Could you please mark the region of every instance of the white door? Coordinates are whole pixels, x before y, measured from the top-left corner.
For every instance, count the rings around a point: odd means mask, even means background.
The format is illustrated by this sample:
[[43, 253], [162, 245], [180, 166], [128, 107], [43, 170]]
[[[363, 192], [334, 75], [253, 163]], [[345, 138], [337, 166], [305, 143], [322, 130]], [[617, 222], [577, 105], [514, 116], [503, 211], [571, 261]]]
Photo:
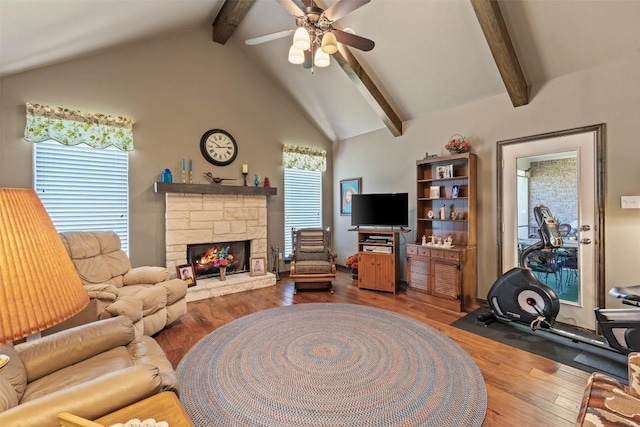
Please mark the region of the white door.
[[[557, 321], [574, 325], [591, 330], [597, 329], [593, 311], [597, 302], [598, 229], [598, 202], [596, 177], [598, 177], [596, 162], [598, 152], [595, 132], [580, 133], [501, 145], [502, 161], [502, 225], [502, 273], [518, 265], [518, 252], [536, 239], [536, 224], [531, 213], [534, 206], [541, 204], [548, 206], [561, 223], [572, 223], [572, 233], [564, 238], [565, 246], [556, 257], [558, 270], [550, 273], [539, 273], [534, 271], [539, 279], [554, 289], [560, 298], [561, 306]], [[539, 179], [541, 184], [534, 194], [531, 186], [523, 185], [523, 179], [533, 181], [527, 175], [535, 169], [539, 176], [544, 173], [544, 166], [556, 165], [571, 171], [568, 175], [556, 172], [567, 172], [547, 169], [547, 176]], [[523, 233], [523, 203], [528, 210], [530, 229]], [[567, 262], [568, 256], [577, 254], [577, 271]], [[561, 211], [571, 205], [574, 212], [562, 212], [563, 218], [558, 217]], [[528, 239], [523, 239], [523, 234], [528, 234]], [[552, 205], [558, 208], [555, 213]]]

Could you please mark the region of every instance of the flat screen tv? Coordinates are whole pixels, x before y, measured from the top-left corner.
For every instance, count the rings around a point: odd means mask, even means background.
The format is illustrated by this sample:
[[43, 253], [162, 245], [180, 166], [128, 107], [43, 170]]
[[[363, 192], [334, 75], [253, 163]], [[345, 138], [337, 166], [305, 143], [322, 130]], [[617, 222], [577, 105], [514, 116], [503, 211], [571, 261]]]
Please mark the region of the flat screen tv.
[[354, 226], [389, 226], [408, 227], [408, 193], [386, 193], [384, 194], [356, 194], [352, 196], [351, 217], [351, 224]]

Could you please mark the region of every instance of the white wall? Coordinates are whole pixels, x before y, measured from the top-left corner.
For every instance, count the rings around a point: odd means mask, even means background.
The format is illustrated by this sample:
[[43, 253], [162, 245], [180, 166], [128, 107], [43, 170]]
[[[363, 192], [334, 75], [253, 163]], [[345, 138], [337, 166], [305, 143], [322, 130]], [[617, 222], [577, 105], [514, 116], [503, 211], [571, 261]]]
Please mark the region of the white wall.
[[[162, 169], [169, 167], [174, 173], [174, 180], [178, 180], [181, 158], [194, 159], [194, 182], [209, 182], [201, 176], [203, 172], [210, 171], [216, 176], [239, 179], [233, 184], [241, 185], [241, 164], [248, 163], [251, 183], [254, 173], [269, 177], [279, 194], [268, 199], [269, 244], [277, 241], [284, 248], [282, 143], [292, 143], [331, 150], [331, 144], [298, 108], [294, 101], [252, 64], [238, 49], [212, 42], [210, 25], [201, 29], [137, 43], [91, 56], [6, 77], [0, 80], [0, 118], [2, 122], [0, 133], [0, 187], [32, 187], [32, 144], [23, 140], [25, 120], [25, 103], [30, 102], [130, 117], [135, 120], [134, 130], [135, 150], [130, 155], [130, 251], [133, 265], [165, 265], [164, 225], [164, 194], [155, 194], [152, 188]], [[211, 128], [221, 128], [231, 133], [239, 144], [239, 154], [234, 164], [224, 167], [215, 167], [204, 160], [199, 149], [200, 137]], [[324, 223], [331, 226], [332, 216], [332, 170], [329, 164], [324, 180]]]
[[[415, 227], [415, 161], [424, 157], [426, 152], [445, 155], [444, 146], [451, 135], [458, 133], [468, 137], [478, 158], [478, 296], [483, 299], [497, 277], [497, 196], [496, 141], [601, 123], [607, 124], [606, 199], [605, 215], [606, 251], [606, 288], [640, 283], [637, 256], [637, 246], [640, 239], [640, 210], [620, 210], [620, 195], [640, 195], [640, 138], [638, 128], [640, 121], [640, 55], [619, 62], [556, 79], [533, 89], [530, 105], [514, 108], [506, 94], [493, 97], [408, 122], [403, 136], [395, 138], [385, 129], [334, 144], [334, 192], [342, 178], [363, 177], [363, 192], [410, 192], [410, 227]], [[356, 251], [356, 235], [348, 232], [350, 218], [334, 212], [335, 248], [340, 261]], [[334, 206], [340, 206], [337, 191], [334, 195]], [[415, 241], [412, 233], [407, 240]]]

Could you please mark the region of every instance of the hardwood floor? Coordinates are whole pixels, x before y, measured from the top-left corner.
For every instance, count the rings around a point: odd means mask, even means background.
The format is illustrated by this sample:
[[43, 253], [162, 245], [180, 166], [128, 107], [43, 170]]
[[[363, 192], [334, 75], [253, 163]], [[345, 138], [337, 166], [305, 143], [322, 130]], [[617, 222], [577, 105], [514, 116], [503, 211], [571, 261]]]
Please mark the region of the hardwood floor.
[[286, 276], [273, 287], [239, 293], [188, 303], [188, 312], [181, 320], [154, 336], [165, 351], [175, 368], [181, 359], [196, 342], [215, 329], [237, 318], [268, 308], [287, 305], [317, 302], [361, 304], [393, 311], [418, 320], [439, 330], [453, 339], [474, 359], [483, 374], [487, 386], [488, 404], [487, 414], [483, 426], [526, 427], [560, 427], [573, 425], [589, 373], [553, 361], [476, 335], [450, 326], [461, 314], [437, 309], [409, 299], [402, 290], [395, 295], [387, 293], [358, 289], [350, 274], [340, 271], [334, 285], [334, 294], [324, 291], [300, 291], [294, 296], [292, 282]]

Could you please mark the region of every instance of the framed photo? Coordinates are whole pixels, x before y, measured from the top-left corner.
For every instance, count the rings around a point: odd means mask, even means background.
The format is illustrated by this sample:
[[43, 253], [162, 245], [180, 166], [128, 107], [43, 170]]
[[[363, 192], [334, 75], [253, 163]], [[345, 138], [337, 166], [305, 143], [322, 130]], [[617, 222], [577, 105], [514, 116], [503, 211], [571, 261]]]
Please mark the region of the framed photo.
[[447, 166], [437, 166], [436, 171], [436, 178], [438, 179], [442, 179], [447, 178]]
[[195, 272], [193, 264], [185, 264], [176, 266], [177, 277], [187, 283], [188, 287], [195, 286], [196, 284], [196, 279]]
[[440, 186], [431, 186], [430, 189], [429, 198], [434, 199], [436, 199], [440, 198]]
[[453, 173], [453, 164], [451, 164], [445, 166], [445, 174], [444, 178], [453, 178], [454, 174]]
[[459, 194], [459, 185], [453, 185], [452, 187], [451, 194], [451, 198], [457, 198]]
[[362, 178], [355, 178], [351, 179], [340, 180], [340, 195], [341, 199], [340, 206], [340, 215], [351, 215], [351, 197], [355, 194], [360, 194], [362, 190]]
[[266, 275], [267, 271], [266, 270], [266, 257], [250, 257], [250, 276], [259, 276]]

